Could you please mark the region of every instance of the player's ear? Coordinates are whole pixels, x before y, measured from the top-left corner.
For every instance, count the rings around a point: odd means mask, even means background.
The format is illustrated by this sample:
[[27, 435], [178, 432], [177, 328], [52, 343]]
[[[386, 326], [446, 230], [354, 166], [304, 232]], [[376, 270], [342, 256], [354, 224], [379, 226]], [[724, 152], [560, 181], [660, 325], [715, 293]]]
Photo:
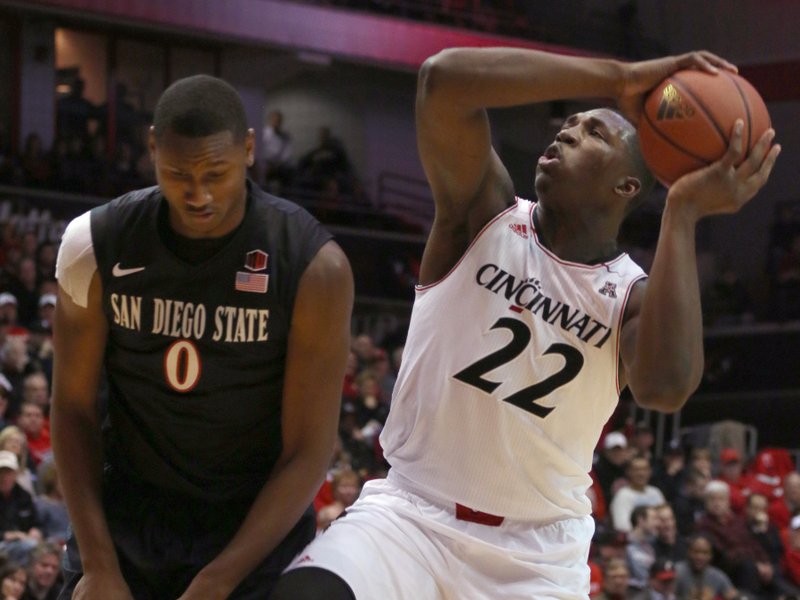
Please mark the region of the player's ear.
[[255, 133], [253, 128], [249, 128], [247, 131], [245, 141], [246, 159], [246, 163], [248, 167], [252, 167], [254, 163], [255, 141]]
[[155, 153], [156, 145], [155, 130], [154, 126], [150, 126], [148, 133], [148, 149], [150, 157], [151, 164], [155, 164]]
[[630, 199], [638, 194], [642, 187], [641, 181], [637, 178], [632, 176], [625, 176], [614, 188], [616, 193], [626, 198]]

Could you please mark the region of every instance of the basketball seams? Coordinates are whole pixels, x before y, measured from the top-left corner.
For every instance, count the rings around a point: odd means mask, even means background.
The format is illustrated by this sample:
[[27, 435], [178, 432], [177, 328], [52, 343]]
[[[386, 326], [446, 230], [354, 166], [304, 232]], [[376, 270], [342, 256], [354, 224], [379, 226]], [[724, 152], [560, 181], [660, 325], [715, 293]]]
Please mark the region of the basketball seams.
[[728, 146], [728, 136], [722, 129], [716, 121], [712, 113], [702, 101], [692, 91], [689, 83], [680, 79], [676, 74], [674, 74], [668, 79], [672, 82], [677, 85], [682, 93], [691, 98], [697, 107], [701, 109], [703, 113], [718, 134], [724, 146]]
[[657, 134], [662, 139], [675, 149], [689, 157], [705, 165], [709, 165], [713, 162], [706, 158], [698, 155], [680, 145], [669, 137], [655, 125], [647, 111], [643, 111], [642, 115], [644, 118], [651, 131]]

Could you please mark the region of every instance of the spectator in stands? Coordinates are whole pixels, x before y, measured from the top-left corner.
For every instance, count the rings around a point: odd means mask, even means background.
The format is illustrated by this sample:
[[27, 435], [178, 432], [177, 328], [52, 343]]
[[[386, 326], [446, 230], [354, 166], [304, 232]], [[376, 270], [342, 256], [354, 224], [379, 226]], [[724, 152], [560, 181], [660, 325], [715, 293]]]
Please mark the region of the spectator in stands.
[[362, 485], [361, 477], [356, 472], [349, 468], [344, 468], [333, 475], [331, 483], [331, 490], [333, 501], [319, 510], [317, 516], [317, 530], [319, 534], [326, 529], [330, 524], [334, 520], [346, 510], [350, 506], [354, 503], [360, 493]]
[[90, 121], [97, 120], [97, 107], [84, 97], [85, 82], [78, 77], [72, 84], [69, 93], [59, 98], [56, 104], [56, 129], [58, 137], [77, 137], [83, 139], [88, 139], [90, 132]]
[[3, 540], [0, 544], [0, 552], [4, 552], [13, 560], [21, 564], [27, 564], [30, 553], [42, 539], [37, 515], [31, 494], [21, 488], [17, 482], [17, 474], [19, 467], [16, 455], [9, 451], [0, 451], [0, 534]]
[[789, 249], [793, 238], [800, 233], [800, 203], [794, 202], [780, 202], [775, 208], [775, 218], [770, 228], [769, 237], [767, 271], [773, 283], [778, 264]]
[[728, 484], [730, 491], [731, 506], [734, 512], [742, 515], [745, 509], [746, 497], [749, 492], [747, 485], [747, 479], [743, 473], [743, 467], [741, 457], [738, 451], [733, 448], [724, 448], [720, 454], [718, 479]]
[[48, 188], [51, 184], [51, 163], [43, 147], [42, 141], [40, 137], [37, 133], [33, 132], [28, 134], [26, 138], [22, 155], [20, 161], [22, 171], [23, 183], [25, 186], [35, 188]]
[[283, 113], [278, 110], [274, 110], [269, 113], [262, 134], [263, 154], [264, 158], [263, 167], [263, 182], [265, 189], [279, 196], [284, 189], [291, 184], [294, 173], [292, 164], [293, 146], [291, 135], [283, 128]]
[[615, 559], [625, 560], [627, 544], [627, 535], [603, 524], [598, 524], [592, 540], [592, 546], [596, 560], [601, 566], [607, 564], [610, 560]]
[[119, 140], [117, 144], [114, 155], [114, 159], [110, 166], [111, 180], [113, 185], [112, 189], [112, 193], [116, 195], [128, 192], [143, 185], [142, 178], [138, 171], [138, 162], [131, 142]]
[[57, 600], [62, 582], [60, 565], [62, 556], [61, 547], [57, 544], [49, 542], [42, 542], [31, 552], [31, 563], [28, 570], [27, 586], [20, 600]]
[[602, 591], [599, 595], [592, 597], [596, 600], [624, 600], [631, 597], [633, 591], [629, 587], [629, 570], [624, 559], [610, 559], [603, 567], [603, 578]]
[[635, 424], [631, 444], [632, 454], [646, 457], [652, 462], [653, 458], [653, 454], [652, 450], [655, 440], [651, 427], [646, 421], [641, 421]]
[[675, 562], [686, 558], [687, 544], [685, 537], [678, 532], [677, 525], [673, 509], [669, 504], [663, 504], [655, 507], [657, 519], [657, 533], [655, 541], [653, 545], [656, 553], [656, 557], [661, 558]]
[[784, 544], [785, 552], [783, 559], [783, 568], [789, 581], [796, 586], [800, 586], [800, 514], [796, 514], [790, 521], [789, 525], [785, 531], [783, 540]]
[[8, 282], [8, 291], [13, 294], [17, 301], [18, 320], [20, 324], [26, 327], [36, 319], [39, 298], [37, 270], [35, 256], [22, 256], [19, 261], [16, 273], [10, 276]]
[[629, 461], [626, 470], [627, 483], [621, 487], [613, 496], [610, 505], [610, 511], [613, 525], [616, 530], [628, 532], [632, 529], [631, 515], [635, 507], [641, 505], [655, 506], [666, 502], [662, 492], [657, 488], [649, 484], [652, 471], [649, 460], [645, 457], [636, 456]]
[[18, 302], [16, 296], [9, 292], [2, 292], [0, 295], [0, 319], [6, 327], [5, 333], [7, 337], [25, 337], [28, 333], [27, 328], [22, 325], [19, 320]]
[[15, 454], [17, 458], [18, 469], [17, 474], [17, 484], [32, 496], [36, 495], [33, 472], [30, 469], [30, 463], [29, 452], [25, 435], [20, 428], [14, 425], [7, 425], [0, 433], [0, 451], [9, 451]]
[[25, 433], [32, 462], [35, 468], [45, 460], [51, 459], [52, 451], [49, 427], [46, 421], [43, 409], [38, 403], [30, 401], [23, 402], [18, 420], [18, 426]]
[[658, 558], [652, 564], [648, 574], [648, 585], [645, 590], [635, 597], [635, 600], [676, 600], [678, 597], [675, 592], [677, 575], [675, 569], [675, 563], [668, 559]]
[[697, 532], [705, 533], [711, 541], [718, 560], [717, 565], [729, 575], [738, 588], [756, 594], [774, 585], [774, 569], [767, 554], [749, 530], [743, 517], [735, 515], [731, 509], [729, 487], [725, 482], [714, 480], [707, 484], [705, 491], [705, 499], [706, 511], [696, 524]]
[[619, 431], [611, 431], [602, 440], [602, 450], [593, 469], [602, 490], [606, 503], [610, 502], [614, 492], [625, 482], [625, 471], [629, 455], [627, 437]]
[[56, 294], [43, 294], [39, 297], [38, 304], [37, 318], [31, 323], [31, 329], [35, 329], [51, 331], [57, 298]]
[[738, 592], [728, 576], [721, 570], [711, 565], [713, 554], [713, 548], [712, 541], [704, 535], [696, 534], [690, 538], [687, 561], [681, 561], [676, 564], [676, 590], [677, 597], [683, 599], [714, 600], [718, 598], [728, 600], [735, 600], [738, 596]]
[[0, 431], [6, 427], [9, 423], [7, 415], [10, 404], [11, 385], [5, 376], [0, 373]]
[[632, 509], [630, 517], [632, 527], [628, 534], [628, 543], [626, 549], [626, 558], [630, 575], [629, 586], [639, 589], [643, 589], [648, 585], [650, 568], [655, 561], [656, 553], [654, 545], [658, 524], [655, 506], [639, 505]]
[[379, 397], [382, 403], [388, 406], [391, 402], [391, 398], [394, 386], [396, 382], [396, 376], [391, 366], [387, 352], [381, 348], [376, 348], [375, 356], [369, 368], [375, 377], [377, 381], [380, 392]]
[[773, 523], [779, 531], [783, 531], [787, 527], [793, 515], [800, 514], [800, 474], [796, 471], [792, 471], [785, 475], [783, 482], [783, 495], [769, 504], [768, 513], [771, 523]]
[[2, 595], [2, 600], [21, 600], [25, 591], [28, 576], [25, 568], [15, 561], [9, 561], [0, 568], [0, 595]]
[[95, 189], [92, 177], [94, 166], [85, 139], [77, 136], [72, 136], [62, 141], [58, 140], [56, 144], [56, 184], [61, 191], [84, 194], [89, 190]]
[[781, 564], [785, 553], [779, 530], [769, 522], [767, 510], [768, 506], [768, 498], [762, 494], [754, 493], [747, 497], [745, 513], [745, 520], [750, 533], [763, 549], [772, 565], [774, 575], [772, 584], [767, 588], [774, 596], [799, 593], [800, 591], [789, 583], [783, 574]]
[[321, 191], [325, 182], [331, 179], [337, 180], [341, 187], [342, 191], [347, 192], [352, 188], [353, 173], [349, 158], [340, 140], [333, 136], [328, 126], [319, 127], [319, 144], [299, 159], [297, 172], [298, 184], [305, 189], [317, 191]]
[[27, 331], [25, 335], [11, 335], [7, 336], [2, 348], [2, 372], [12, 386], [11, 397], [11, 404], [8, 412], [11, 419], [16, 418], [22, 402], [23, 377], [29, 373], [32, 367], [27, 345]]
[[38, 488], [42, 491], [35, 499], [35, 503], [44, 539], [63, 545], [68, 538], [69, 520], [58, 477], [57, 464], [51, 460], [40, 464], [37, 477]]
[[44, 421], [47, 426], [48, 422], [48, 418], [50, 402], [50, 389], [49, 382], [45, 374], [40, 371], [35, 371], [25, 376], [23, 380], [23, 403], [31, 403], [39, 406], [45, 417]]
[[705, 511], [705, 503], [704, 490], [710, 479], [709, 475], [702, 469], [692, 468], [687, 473], [679, 494], [672, 502], [679, 533], [685, 536], [691, 535], [694, 531], [696, 522]]
[[374, 359], [376, 354], [376, 347], [372, 337], [368, 334], [359, 334], [352, 340], [352, 351], [356, 354], [358, 361], [359, 369], [363, 369], [368, 367]]
[[671, 503], [680, 494], [684, 476], [686, 475], [685, 468], [686, 463], [685, 458], [684, 449], [681, 445], [679, 440], [675, 439], [669, 442], [666, 446], [660, 461], [655, 464], [653, 476], [651, 482], [662, 491], [667, 501]]

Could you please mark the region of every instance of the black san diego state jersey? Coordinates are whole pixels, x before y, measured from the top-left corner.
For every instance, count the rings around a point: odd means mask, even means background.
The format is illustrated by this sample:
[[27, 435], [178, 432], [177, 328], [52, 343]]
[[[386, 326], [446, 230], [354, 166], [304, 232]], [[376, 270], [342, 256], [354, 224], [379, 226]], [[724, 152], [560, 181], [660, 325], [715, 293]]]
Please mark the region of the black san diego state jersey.
[[331, 236], [308, 212], [291, 202], [266, 194], [248, 181], [247, 207], [242, 224], [211, 258], [191, 265], [169, 250], [159, 234], [159, 214], [167, 205], [158, 187], [132, 192], [91, 211], [92, 241], [103, 288], [103, 306], [110, 326], [105, 362], [109, 397], [104, 442], [108, 464], [166, 492], [212, 501], [253, 498], [262, 487], [281, 451], [281, 405], [288, 339], [297, 285], [307, 265]]

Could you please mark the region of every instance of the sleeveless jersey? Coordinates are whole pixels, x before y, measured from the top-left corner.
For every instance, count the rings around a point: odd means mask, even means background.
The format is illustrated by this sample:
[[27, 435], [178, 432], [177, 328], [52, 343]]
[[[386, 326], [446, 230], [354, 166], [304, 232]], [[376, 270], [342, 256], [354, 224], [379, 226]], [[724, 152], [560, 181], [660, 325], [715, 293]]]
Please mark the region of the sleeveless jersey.
[[109, 395], [105, 440], [106, 459], [112, 466], [164, 491], [209, 501], [253, 498], [264, 484], [281, 451], [281, 406], [287, 344], [298, 283], [307, 265], [330, 236], [310, 214], [296, 204], [268, 195], [248, 182], [248, 202], [243, 222], [221, 250], [200, 264], [187, 264], [166, 248], [158, 232], [159, 212], [166, 202], [157, 187], [132, 192], [90, 212], [92, 242], [103, 287], [103, 306], [109, 325], [105, 364]]
[[541, 245], [534, 229], [532, 202], [520, 199], [486, 225], [454, 268], [441, 281], [417, 288], [406, 345], [387, 423], [380, 438], [393, 478], [413, 492], [442, 503], [461, 503], [476, 511], [541, 523], [591, 514], [587, 496], [594, 447], [619, 398], [618, 351], [621, 320], [632, 284], [646, 275], [625, 253], [608, 263], [591, 266], [562, 261]]

